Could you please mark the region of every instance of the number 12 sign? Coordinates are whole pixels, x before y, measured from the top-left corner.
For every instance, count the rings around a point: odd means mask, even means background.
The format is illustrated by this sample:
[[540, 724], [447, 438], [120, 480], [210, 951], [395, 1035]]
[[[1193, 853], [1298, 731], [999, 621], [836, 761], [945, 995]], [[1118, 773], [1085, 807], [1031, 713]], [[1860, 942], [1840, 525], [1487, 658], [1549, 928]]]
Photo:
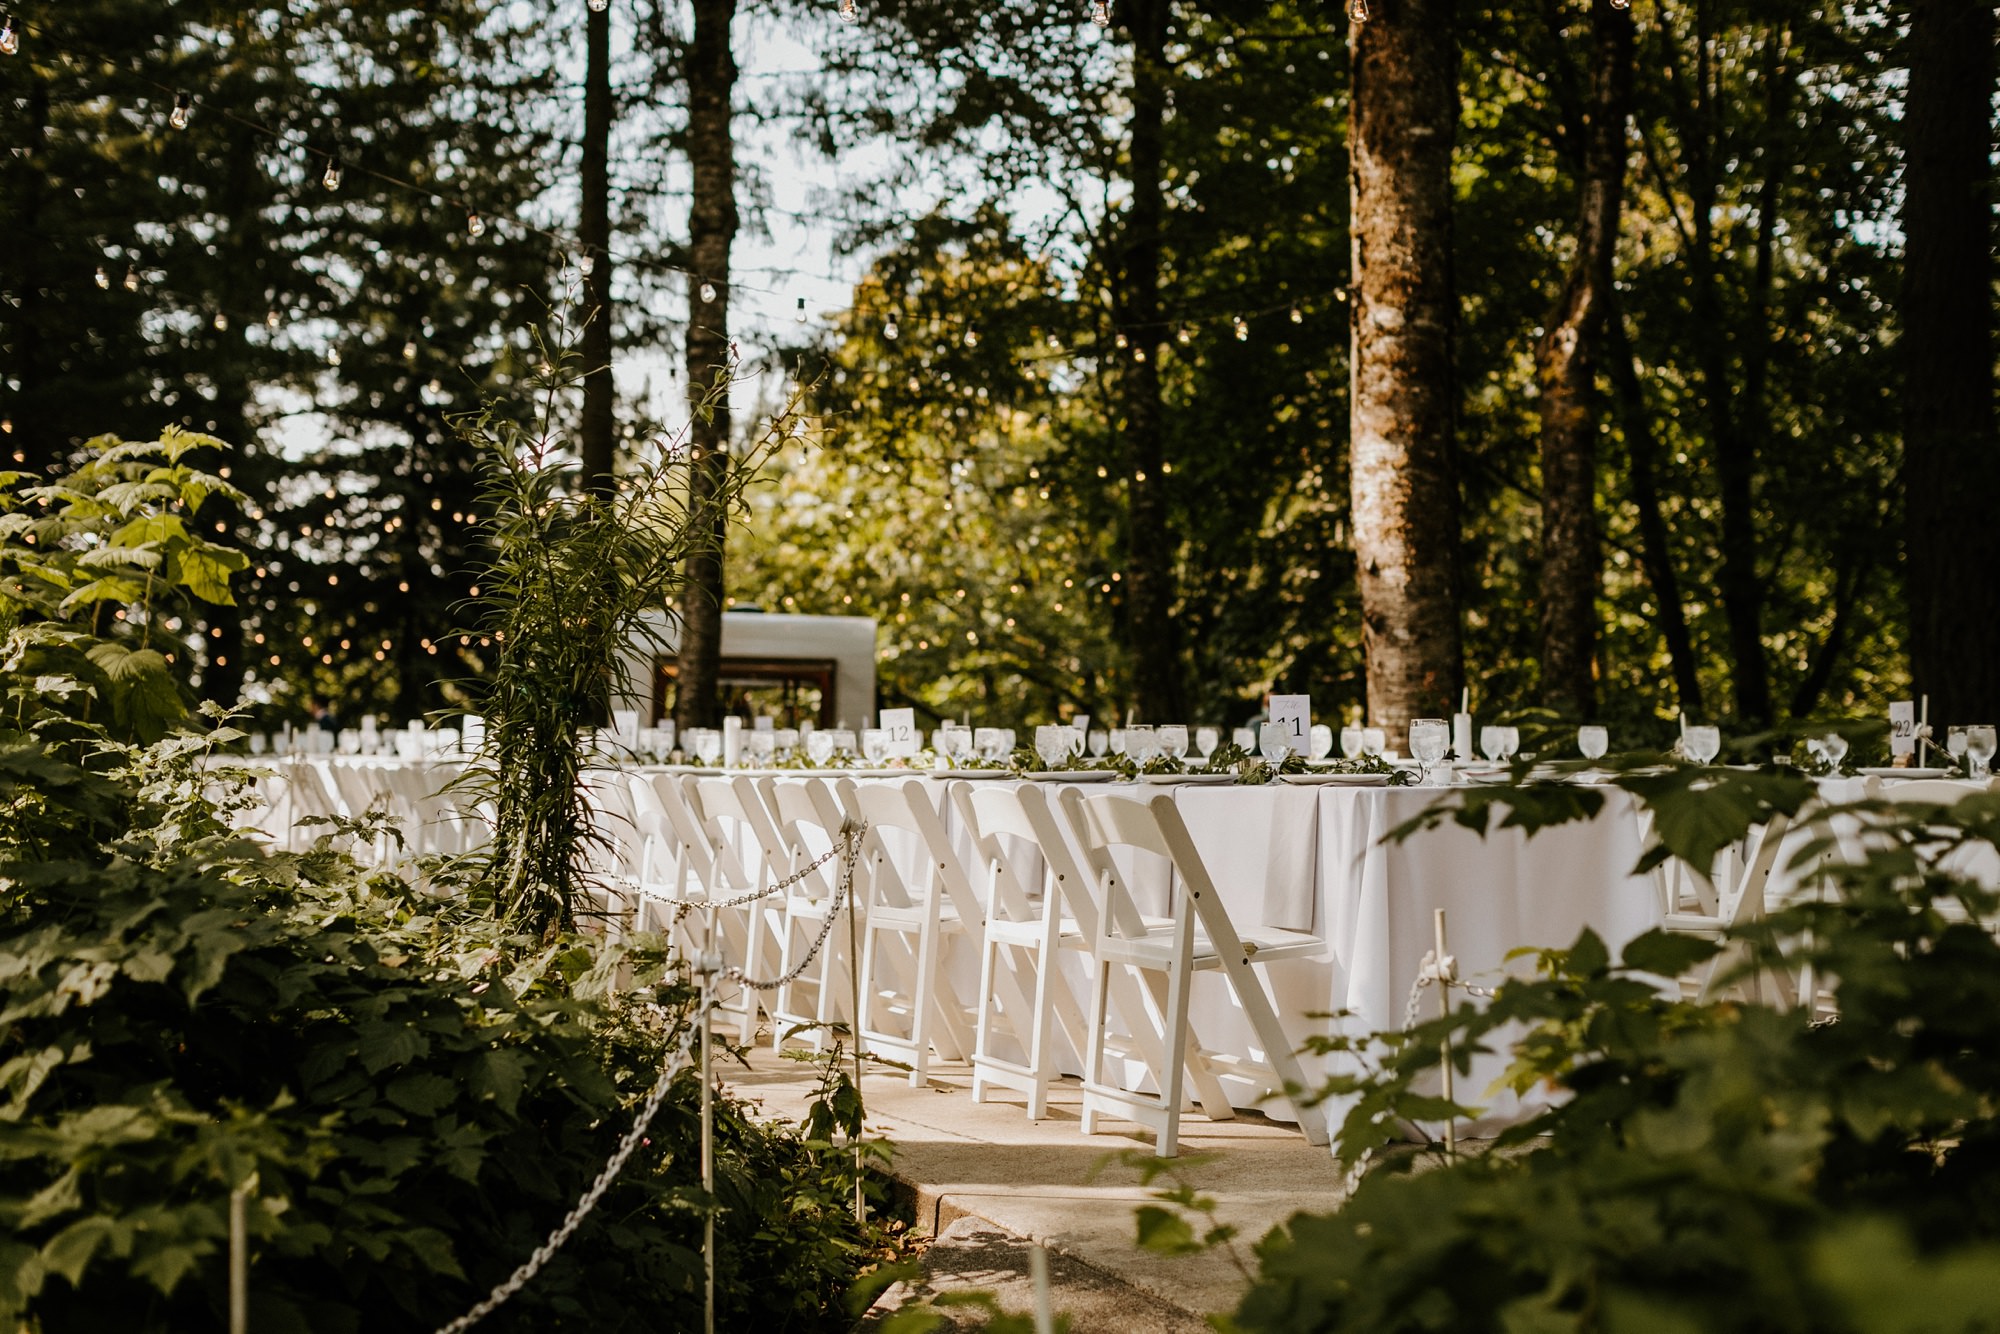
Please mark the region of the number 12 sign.
[[914, 708], [883, 710], [880, 717], [880, 726], [886, 734], [885, 754], [889, 756], [914, 756], [919, 748]]

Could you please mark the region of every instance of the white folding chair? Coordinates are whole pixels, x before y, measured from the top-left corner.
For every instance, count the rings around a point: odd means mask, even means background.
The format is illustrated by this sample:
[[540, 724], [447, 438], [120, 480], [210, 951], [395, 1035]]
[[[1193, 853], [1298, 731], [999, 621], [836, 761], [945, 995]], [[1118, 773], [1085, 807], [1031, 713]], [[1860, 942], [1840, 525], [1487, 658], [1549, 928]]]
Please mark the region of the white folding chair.
[[[1084, 1080], [1083, 1131], [1092, 1134], [1099, 1116], [1115, 1115], [1155, 1129], [1157, 1156], [1176, 1156], [1185, 1071], [1192, 1061], [1225, 1074], [1251, 1079], [1262, 1094], [1288, 1097], [1304, 1087], [1304, 1075], [1255, 966], [1320, 953], [1324, 942], [1306, 933], [1261, 927], [1238, 932], [1171, 796], [1161, 793], [1146, 800], [1070, 789], [1063, 793], [1062, 804], [1095, 879], [1098, 919], [1091, 950], [1096, 963]], [[1111, 970], [1120, 967], [1165, 975], [1166, 1003], [1161, 1036], [1166, 1056], [1157, 1093], [1105, 1082], [1107, 983]], [[1221, 971], [1263, 1049], [1264, 1059], [1203, 1049], [1196, 1039], [1189, 995], [1194, 971]], [[1172, 912], [1165, 922], [1145, 922], [1113, 854], [1118, 848], [1162, 860], [1172, 874]], [[1323, 1113], [1295, 1106], [1301, 1130], [1310, 1144], [1325, 1145], [1329, 1137]], [[1211, 1116], [1229, 1115], [1226, 1099], [1218, 1109], [1204, 1095], [1203, 1104]]]
[[[779, 948], [779, 977], [786, 977], [768, 1004], [773, 1027], [773, 1049], [779, 1049], [794, 1033], [820, 1051], [832, 1026], [853, 1023], [854, 952], [848, 931], [839, 922], [827, 923], [836, 899], [840, 867], [837, 859], [807, 870], [838, 846], [843, 817], [833, 785], [823, 778], [787, 779], [768, 777], [755, 781], [778, 842], [772, 860], [787, 879], [803, 872], [803, 877], [775, 898], [773, 923]], [[795, 978], [788, 978], [811, 945], [825, 934], [820, 954]], [[858, 909], [851, 902], [846, 910], [850, 915]]]
[[1797, 986], [1789, 976], [1768, 970], [1743, 975], [1740, 968], [1751, 957], [1748, 943], [1734, 937], [1767, 914], [1767, 894], [1780, 845], [1792, 824], [1787, 816], [1775, 813], [1761, 829], [1753, 829], [1747, 838], [1734, 880], [1710, 885], [1701, 902], [1714, 902], [1710, 911], [1677, 895], [1667, 901], [1660, 925], [1667, 931], [1725, 942], [1723, 949], [1682, 980], [1684, 992], [1691, 986], [1697, 999], [1708, 1001], [1730, 994], [1749, 1001], [1785, 1007], [1797, 1002]]
[[[758, 843], [747, 827], [751, 816], [730, 779], [687, 774], [681, 781], [682, 808], [678, 816], [669, 806], [669, 818], [693, 821], [691, 857], [706, 852], [706, 867], [697, 874], [705, 894], [704, 914], [715, 923], [712, 947], [720, 949], [725, 963], [741, 967], [752, 977], [763, 976], [768, 961], [759, 900], [748, 898], [774, 880], [757, 851]], [[759, 994], [746, 984], [717, 1005], [738, 1015], [739, 1041], [746, 1045], [754, 1040], [761, 1006]], [[723, 900], [749, 900], [722, 906]]]
[[[979, 904], [920, 777], [904, 781], [839, 781], [835, 788], [845, 811], [868, 824], [856, 873], [862, 904], [861, 1010], [855, 1036], [862, 1052], [906, 1060], [912, 1086], [925, 1085], [933, 1053], [945, 1060], [962, 1060], [972, 1049], [971, 1014], [940, 964], [946, 939], [979, 927]], [[917, 870], [907, 878], [897, 867], [892, 844], [897, 837], [913, 842]]]

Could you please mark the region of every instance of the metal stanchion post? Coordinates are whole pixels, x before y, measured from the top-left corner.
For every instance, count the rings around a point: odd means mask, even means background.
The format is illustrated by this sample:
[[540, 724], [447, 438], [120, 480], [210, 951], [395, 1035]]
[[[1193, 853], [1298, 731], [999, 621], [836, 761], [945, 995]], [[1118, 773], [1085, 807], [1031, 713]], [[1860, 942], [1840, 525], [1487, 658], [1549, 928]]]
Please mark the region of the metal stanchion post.
[[[1449, 991], [1451, 977], [1455, 970], [1450, 963], [1446, 941], [1446, 914], [1442, 908], [1434, 911], [1434, 945], [1441, 1018], [1449, 1018], [1451, 1007]], [[1455, 1100], [1450, 1042], [1448, 1038], [1442, 1043], [1441, 1086], [1442, 1095], [1448, 1103]], [[1456, 1156], [1455, 1117], [1448, 1114], [1445, 1126], [1445, 1143], [1448, 1156]]]
[[[849, 958], [851, 1017], [850, 1044], [856, 1097], [860, 1096], [862, 1073], [861, 1033], [862, 1029], [861, 952], [858, 934], [855, 897], [860, 855], [860, 832], [850, 825], [843, 828], [845, 863], [840, 872], [847, 880], [848, 889], [845, 906], [850, 949]], [[854, 1213], [857, 1224], [865, 1224], [866, 1215], [861, 1128], [857, 1127], [854, 1137]]]
[[706, 1334], [715, 1334], [715, 1280], [716, 1266], [715, 1237], [713, 1097], [711, 1054], [713, 983], [718, 964], [715, 949], [714, 909], [704, 909], [704, 942], [701, 963], [699, 1076], [700, 1080], [701, 1178], [708, 1202], [704, 1234], [705, 1283], [704, 1326]]
[[1029, 1255], [1031, 1273], [1034, 1289], [1034, 1324], [1035, 1334], [1053, 1334], [1054, 1328], [1052, 1296], [1047, 1251], [1041, 1244], [1031, 1244]]
[[247, 1199], [252, 1184], [247, 1182], [232, 1191], [229, 1204], [229, 1225], [230, 1245], [228, 1275], [229, 1334], [248, 1334], [248, 1266]]

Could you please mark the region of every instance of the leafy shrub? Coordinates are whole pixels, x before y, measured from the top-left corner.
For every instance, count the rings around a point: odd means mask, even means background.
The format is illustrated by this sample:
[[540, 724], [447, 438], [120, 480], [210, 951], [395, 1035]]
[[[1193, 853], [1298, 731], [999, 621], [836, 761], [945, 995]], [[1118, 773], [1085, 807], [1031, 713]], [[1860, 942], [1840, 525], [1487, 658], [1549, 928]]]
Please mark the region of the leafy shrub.
[[[1653, 932], [1632, 941], [1616, 964], [1595, 935], [1541, 955], [1539, 976], [1505, 983], [1492, 1003], [1375, 1040], [1390, 1051], [1375, 1074], [1336, 1081], [1326, 1092], [1353, 1098], [1338, 1145], [1350, 1165], [1389, 1140], [1400, 1117], [1435, 1119], [1447, 1110], [1423, 1090], [1448, 1040], [1458, 1069], [1505, 1025], [1525, 1025], [1505, 1081], [1519, 1090], [1546, 1083], [1564, 1096], [1481, 1154], [1443, 1161], [1405, 1156], [1371, 1171], [1338, 1214], [1296, 1216], [1257, 1247], [1261, 1274], [1232, 1320], [1240, 1331], [1888, 1331], [2000, 1329], [2000, 947], [1979, 921], [2000, 912], [2000, 899], [1953, 872], [1971, 848], [1995, 855], [2000, 796], [1978, 793], [1948, 809], [1866, 804], [1805, 814], [1804, 866], [1826, 858], [1830, 896], [1786, 909], [1743, 939], [1747, 967], [1796, 970], [1809, 963], [1838, 994], [1837, 1021], [1735, 1003], [1695, 1004], [1662, 995], [1657, 982], [1711, 956], [1715, 944]], [[1663, 837], [1681, 854], [1732, 837], [1774, 809], [1798, 813], [1811, 789], [1791, 775], [1710, 771], [1627, 777], [1654, 807]], [[1497, 813], [1529, 826], [1573, 816], [1576, 792], [1476, 793], [1479, 827]], [[1844, 822], [1870, 830], [1860, 847], [1832, 837]]]

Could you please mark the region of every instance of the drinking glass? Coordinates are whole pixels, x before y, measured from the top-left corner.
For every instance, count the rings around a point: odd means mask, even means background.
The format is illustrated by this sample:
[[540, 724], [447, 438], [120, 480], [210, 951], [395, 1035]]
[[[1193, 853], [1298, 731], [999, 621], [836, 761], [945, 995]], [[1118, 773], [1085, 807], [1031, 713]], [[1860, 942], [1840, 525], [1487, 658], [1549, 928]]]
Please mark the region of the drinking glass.
[[889, 740], [888, 731], [880, 728], [863, 728], [860, 734], [861, 755], [869, 767], [879, 767], [886, 757]]
[[660, 747], [662, 754], [671, 753], [675, 748], [677, 736], [676, 724], [672, 722], [662, 722], [658, 729], [660, 737]]
[[834, 753], [834, 738], [831, 732], [826, 730], [816, 730], [805, 737], [805, 748], [808, 759], [816, 766], [822, 766], [828, 763]]
[[853, 729], [837, 728], [827, 730], [832, 741], [833, 751], [836, 756], [853, 756], [856, 752], [856, 735]]
[[1088, 746], [1089, 752], [1093, 758], [1100, 758], [1104, 756], [1109, 748], [1110, 738], [1107, 729], [1091, 729], [1088, 733]]
[[1189, 745], [1189, 729], [1184, 725], [1163, 725], [1158, 728], [1156, 737], [1159, 752], [1176, 761], [1180, 760], [1186, 755]]
[[1577, 737], [1579, 749], [1584, 758], [1593, 761], [1602, 757], [1608, 749], [1608, 732], [1605, 727], [1596, 725], [1587, 725], [1579, 728]]
[[1220, 730], [1213, 726], [1200, 726], [1195, 729], [1194, 738], [1195, 748], [1205, 762], [1220, 744]]
[[1988, 776], [1990, 763], [1996, 751], [1996, 730], [1994, 725], [1971, 725], [1966, 728], [1966, 752], [1969, 762], [1969, 776], [1973, 778], [1984, 778]]
[[1124, 754], [1136, 764], [1144, 764], [1157, 753], [1156, 728], [1151, 725], [1130, 725], [1124, 731]]
[[1232, 742], [1241, 750], [1247, 753], [1256, 747], [1258, 743], [1258, 734], [1248, 727], [1237, 727], [1232, 730]]
[[1349, 725], [1342, 728], [1339, 735], [1339, 744], [1344, 757], [1351, 760], [1362, 754], [1364, 729], [1356, 725]]
[[952, 763], [959, 764], [971, 756], [974, 740], [974, 734], [971, 728], [962, 724], [946, 723], [939, 729], [943, 742], [943, 752]]
[[1334, 734], [1330, 726], [1323, 724], [1314, 724], [1310, 731], [1310, 758], [1316, 761], [1325, 759], [1331, 753], [1334, 743]]
[[776, 750], [776, 734], [771, 730], [752, 730], [747, 737], [747, 749], [753, 767], [764, 768], [772, 764]]
[[723, 738], [721, 732], [714, 729], [690, 729], [696, 756], [705, 765], [714, 765], [721, 757]]
[[1519, 728], [1514, 726], [1503, 726], [1498, 729], [1501, 735], [1502, 752], [1501, 759], [1510, 761], [1519, 751]]
[[1503, 729], [1495, 725], [1485, 725], [1480, 730], [1480, 748], [1490, 762], [1498, 762], [1503, 758], [1504, 748]]
[[1070, 748], [1070, 728], [1058, 725], [1042, 725], [1035, 728], [1035, 749], [1045, 768], [1053, 769], [1068, 756]]
[[1362, 729], [1362, 753], [1369, 758], [1379, 757], [1384, 753], [1387, 743], [1387, 731], [1382, 728], [1371, 727]]
[[1113, 753], [1125, 754], [1125, 731], [1121, 728], [1113, 728], [1108, 731], [1107, 738], [1108, 750]]
[[1837, 774], [1841, 763], [1848, 752], [1849, 744], [1844, 736], [1836, 732], [1830, 732], [1819, 738], [1820, 750], [1827, 760], [1832, 770]]
[[1012, 754], [1016, 746], [1016, 735], [1014, 729], [1008, 728], [998, 729], [1000, 736], [1000, 758], [1005, 758]]
[[1421, 718], [1410, 721], [1409, 738], [1412, 753], [1426, 772], [1442, 760], [1449, 744], [1449, 725], [1446, 720], [1433, 718]]
[[252, 732], [249, 738], [249, 748], [252, 755], [261, 755], [265, 753], [269, 744], [269, 740], [266, 734], [259, 732]]
[[1690, 726], [1684, 731], [1683, 744], [1688, 758], [1695, 763], [1705, 765], [1711, 763], [1719, 753], [1721, 741], [1719, 728], [1714, 726]]
[[994, 761], [1001, 758], [1001, 738], [999, 729], [990, 727], [976, 728], [973, 735], [974, 749], [983, 760]]
[[1947, 754], [1956, 762], [1962, 762], [1967, 752], [1967, 728], [1961, 725], [1948, 728], [1946, 744]]
[[800, 738], [800, 730], [793, 728], [778, 728], [773, 732], [775, 758], [782, 760], [789, 759], [798, 749]]
[[1289, 724], [1282, 722], [1265, 722], [1259, 726], [1259, 750], [1264, 759], [1276, 766], [1292, 754], [1292, 739]]

